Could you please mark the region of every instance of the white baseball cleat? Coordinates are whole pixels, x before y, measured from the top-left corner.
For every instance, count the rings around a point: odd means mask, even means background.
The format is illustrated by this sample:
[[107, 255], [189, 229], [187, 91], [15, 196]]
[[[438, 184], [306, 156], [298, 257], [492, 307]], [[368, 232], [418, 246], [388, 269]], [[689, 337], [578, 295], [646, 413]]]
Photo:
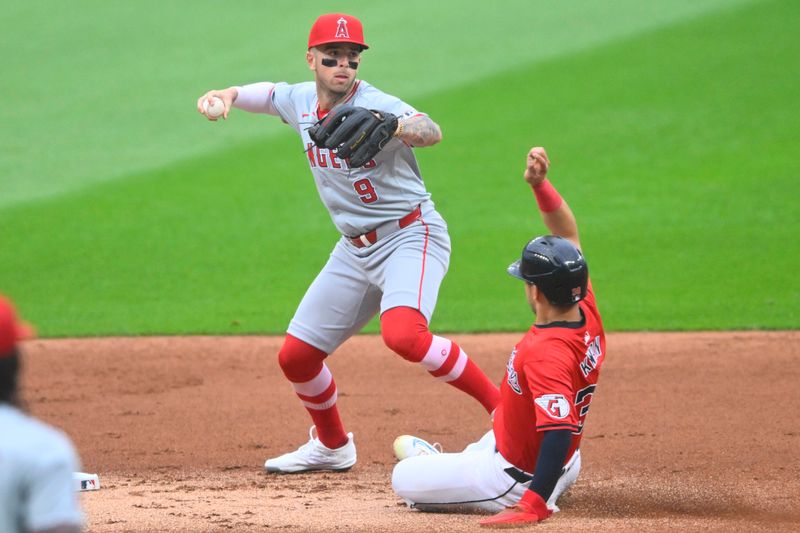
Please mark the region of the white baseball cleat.
[[393, 445], [394, 453], [398, 460], [403, 460], [410, 457], [425, 455], [433, 455], [442, 453], [442, 446], [438, 443], [431, 444], [423, 439], [409, 435], [401, 435], [395, 439]]
[[330, 449], [323, 445], [316, 436], [315, 426], [311, 426], [309, 433], [310, 440], [295, 451], [267, 460], [264, 465], [266, 472], [271, 473], [293, 473], [322, 470], [337, 471], [344, 471], [350, 469], [356, 462], [357, 456], [352, 433], [347, 433], [348, 441], [344, 446], [336, 449]]

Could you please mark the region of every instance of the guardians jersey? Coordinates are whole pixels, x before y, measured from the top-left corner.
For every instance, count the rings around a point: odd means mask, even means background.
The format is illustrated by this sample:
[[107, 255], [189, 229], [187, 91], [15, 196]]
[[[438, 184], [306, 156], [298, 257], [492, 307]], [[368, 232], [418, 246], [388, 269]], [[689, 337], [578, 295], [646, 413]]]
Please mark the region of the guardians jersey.
[[[307, 129], [325, 115], [326, 111], [320, 110], [314, 81], [296, 84], [276, 83], [270, 89], [269, 98], [273, 114], [277, 114], [300, 134], [318, 192], [339, 232], [351, 237], [367, 233], [383, 223], [402, 218], [431, 197], [424, 185], [412, 148], [399, 139], [393, 138], [376, 157], [361, 168], [349, 168], [346, 161], [338, 158], [331, 150], [316, 147], [308, 135]], [[358, 80], [341, 104], [358, 106], [391, 113], [402, 119], [420, 114], [414, 108], [395, 97], [385, 94], [364, 81]]]
[[566, 460], [571, 457], [580, 444], [584, 421], [594, 394], [599, 373], [605, 357], [605, 336], [590, 282], [587, 295], [579, 304], [582, 317], [581, 322], [557, 322], [542, 326], [534, 325], [514, 349], [507, 363], [507, 371], [500, 388], [501, 400], [495, 415], [493, 427], [498, 450], [506, 460], [528, 473], [534, 473], [540, 446], [545, 431], [566, 429], [572, 431], [572, 441]]

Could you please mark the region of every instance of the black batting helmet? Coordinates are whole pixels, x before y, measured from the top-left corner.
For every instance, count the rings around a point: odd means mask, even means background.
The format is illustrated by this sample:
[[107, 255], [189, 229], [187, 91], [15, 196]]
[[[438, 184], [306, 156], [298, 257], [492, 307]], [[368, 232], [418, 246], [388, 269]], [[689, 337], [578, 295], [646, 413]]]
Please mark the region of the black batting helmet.
[[588, 266], [581, 251], [570, 241], [558, 236], [549, 235], [535, 238], [528, 243], [523, 250], [521, 259], [511, 264], [508, 268], [509, 274], [534, 285], [543, 292], [551, 304], [560, 305], [571, 305], [581, 300], [586, 296], [588, 280]]

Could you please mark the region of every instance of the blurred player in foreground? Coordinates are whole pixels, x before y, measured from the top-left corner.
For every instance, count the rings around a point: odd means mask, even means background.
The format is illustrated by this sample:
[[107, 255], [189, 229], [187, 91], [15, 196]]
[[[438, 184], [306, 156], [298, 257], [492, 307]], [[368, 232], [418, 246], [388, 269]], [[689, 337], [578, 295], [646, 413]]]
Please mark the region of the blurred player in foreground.
[[83, 519], [74, 485], [73, 473], [79, 470], [77, 456], [68, 438], [53, 428], [29, 416], [23, 411], [18, 392], [18, 379], [20, 364], [18, 341], [32, 336], [32, 329], [18, 319], [12, 303], [0, 294], [0, 436], [0, 532], [72, 533], [82, 531]]
[[585, 419], [596, 388], [597, 379], [605, 354], [605, 336], [588, 273], [588, 267], [580, 249], [576, 220], [569, 207], [546, 178], [550, 162], [544, 149], [537, 146], [528, 153], [525, 180], [532, 187], [545, 224], [552, 234], [535, 238], [524, 247], [521, 258], [508, 268], [509, 274], [525, 281], [525, 295], [536, 317], [534, 324], [511, 353], [501, 388], [501, 399], [495, 414], [492, 431], [460, 453], [420, 452], [428, 454], [403, 458], [394, 469], [392, 482], [395, 492], [411, 506], [423, 510], [479, 510], [499, 513], [480, 522], [484, 527], [511, 527], [545, 520], [557, 509], [555, 500], [577, 480], [581, 465], [579, 448]]

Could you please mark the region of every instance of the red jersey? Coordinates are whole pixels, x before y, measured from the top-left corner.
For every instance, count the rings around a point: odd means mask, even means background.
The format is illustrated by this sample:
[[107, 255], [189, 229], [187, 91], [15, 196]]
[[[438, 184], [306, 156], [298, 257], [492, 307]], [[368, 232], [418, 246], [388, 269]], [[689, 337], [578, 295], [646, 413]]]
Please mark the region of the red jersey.
[[547, 430], [572, 430], [572, 441], [566, 461], [580, 445], [584, 421], [594, 394], [599, 372], [605, 356], [605, 335], [590, 282], [587, 295], [579, 304], [582, 320], [578, 322], [556, 322], [542, 326], [534, 325], [515, 347], [508, 361], [506, 374], [500, 388], [501, 400], [495, 414], [493, 426], [497, 448], [504, 458], [525, 472], [534, 473], [542, 438]]

